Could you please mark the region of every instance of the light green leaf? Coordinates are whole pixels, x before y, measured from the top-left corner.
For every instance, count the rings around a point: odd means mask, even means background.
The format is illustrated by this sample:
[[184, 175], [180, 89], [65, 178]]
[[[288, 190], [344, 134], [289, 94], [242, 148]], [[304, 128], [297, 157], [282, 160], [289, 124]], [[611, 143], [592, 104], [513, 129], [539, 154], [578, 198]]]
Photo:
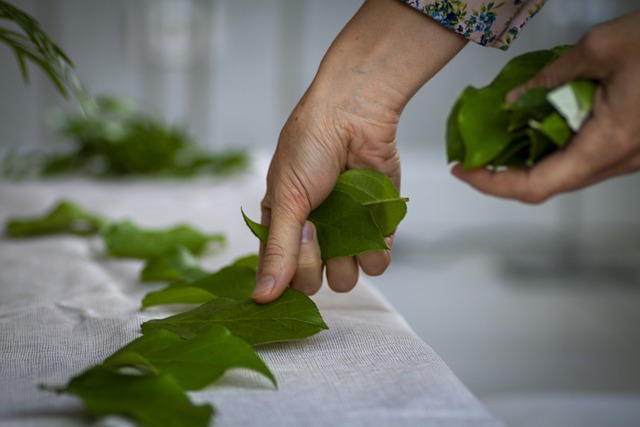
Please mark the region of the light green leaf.
[[201, 304], [209, 301], [215, 298], [215, 296], [203, 289], [191, 286], [187, 283], [178, 282], [178, 283], [171, 284], [161, 290], [151, 292], [145, 295], [142, 301], [142, 309], [154, 306], [169, 304]]
[[530, 127], [538, 131], [544, 135], [558, 147], [564, 147], [570, 140], [573, 135], [573, 133], [566, 122], [559, 113], [553, 112], [546, 117], [540, 122], [532, 119], [529, 123]]
[[507, 130], [509, 123], [509, 115], [504, 109], [500, 108], [504, 101], [504, 93], [491, 87], [487, 87], [478, 90], [475, 94], [468, 96], [459, 111], [458, 117], [459, 129], [466, 148], [463, 166], [467, 169], [473, 169], [487, 164], [499, 155], [510, 143], [511, 138]]
[[222, 234], [207, 235], [189, 225], [180, 225], [164, 230], [145, 230], [138, 227], [129, 220], [110, 224], [103, 232], [103, 239], [110, 255], [121, 257], [145, 259], [159, 256], [172, 250], [179, 246], [183, 246], [195, 254], [200, 254], [210, 242], [224, 243], [225, 239]]
[[173, 376], [184, 390], [199, 390], [215, 382], [228, 370], [234, 368], [247, 368], [262, 374], [276, 386], [276, 381], [274, 376], [252, 347], [243, 340], [232, 335], [227, 328], [219, 326], [211, 326], [190, 339], [184, 340], [168, 330], [153, 330], [130, 343], [105, 360], [104, 365], [110, 369], [132, 366], [138, 369], [143, 365], [142, 372], [160, 372]]
[[463, 162], [465, 158], [466, 152], [465, 146], [460, 131], [458, 120], [459, 113], [462, 106], [466, 101], [466, 99], [474, 95], [478, 90], [470, 85], [464, 89], [461, 95], [456, 101], [447, 119], [446, 135], [447, 147], [447, 158], [448, 162]]
[[88, 235], [97, 233], [106, 224], [106, 220], [96, 215], [90, 213], [78, 205], [68, 200], [61, 200], [49, 211], [42, 216], [20, 219], [10, 219], [6, 224], [6, 232], [9, 236], [16, 237], [28, 237], [46, 235], [60, 233], [68, 233], [82, 235]]
[[163, 374], [132, 375], [110, 369], [99, 364], [71, 380], [62, 392], [76, 395], [80, 397], [89, 411], [93, 414], [99, 416], [117, 414], [130, 417], [142, 426], [151, 427], [209, 427], [210, 419], [213, 414], [213, 408], [209, 405], [196, 406], [192, 404], [180, 385], [171, 375]]
[[215, 299], [192, 310], [163, 319], [151, 320], [142, 324], [142, 331], [146, 334], [154, 330], [165, 329], [173, 332], [186, 339], [192, 338], [203, 330], [215, 325], [223, 326], [230, 330], [232, 334], [254, 345], [272, 342], [300, 339], [313, 335], [327, 328], [315, 304], [309, 297], [292, 288], [287, 288], [281, 297], [269, 304], [258, 304], [250, 299], [240, 301], [227, 298]]
[[209, 274], [200, 268], [198, 261], [188, 249], [182, 246], [178, 246], [168, 252], [158, 256], [148, 259], [143, 268], [141, 275], [141, 281], [163, 281], [194, 280]]

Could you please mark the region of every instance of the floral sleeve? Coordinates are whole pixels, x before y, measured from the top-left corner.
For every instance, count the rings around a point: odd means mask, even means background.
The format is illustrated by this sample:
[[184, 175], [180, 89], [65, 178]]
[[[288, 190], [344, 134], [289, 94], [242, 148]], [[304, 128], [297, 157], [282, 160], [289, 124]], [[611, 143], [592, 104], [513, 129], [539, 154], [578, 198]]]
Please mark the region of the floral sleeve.
[[454, 0], [447, 1], [437, 0], [400, 0], [404, 3], [421, 11], [444, 25], [478, 44], [506, 50], [513, 41], [530, 18], [538, 12], [546, 0], [516, 0], [490, 1], [470, 0], [466, 1]]

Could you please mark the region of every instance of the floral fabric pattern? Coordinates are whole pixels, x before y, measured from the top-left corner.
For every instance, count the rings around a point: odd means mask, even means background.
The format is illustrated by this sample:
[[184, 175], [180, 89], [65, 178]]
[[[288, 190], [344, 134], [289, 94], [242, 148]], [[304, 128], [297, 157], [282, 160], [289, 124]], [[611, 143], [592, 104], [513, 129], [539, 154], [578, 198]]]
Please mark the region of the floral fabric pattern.
[[440, 0], [400, 0], [404, 3], [419, 10], [450, 29], [479, 44], [506, 50], [516, 38], [524, 26], [540, 9], [547, 0], [517, 0], [489, 1], [469, 0], [465, 1], [455, 0], [446, 1]]

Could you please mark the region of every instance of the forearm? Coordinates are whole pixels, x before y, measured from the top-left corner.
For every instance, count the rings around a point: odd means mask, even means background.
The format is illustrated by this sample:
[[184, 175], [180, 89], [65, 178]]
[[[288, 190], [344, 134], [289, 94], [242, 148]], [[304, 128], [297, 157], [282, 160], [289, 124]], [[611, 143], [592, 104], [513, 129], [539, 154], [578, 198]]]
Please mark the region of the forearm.
[[309, 93], [332, 94], [335, 103], [341, 99], [353, 109], [353, 102], [374, 110], [378, 120], [397, 120], [404, 107], [416, 92], [466, 45], [466, 39], [421, 13], [395, 0], [367, 0], [361, 8], [334, 41], [323, 60]]

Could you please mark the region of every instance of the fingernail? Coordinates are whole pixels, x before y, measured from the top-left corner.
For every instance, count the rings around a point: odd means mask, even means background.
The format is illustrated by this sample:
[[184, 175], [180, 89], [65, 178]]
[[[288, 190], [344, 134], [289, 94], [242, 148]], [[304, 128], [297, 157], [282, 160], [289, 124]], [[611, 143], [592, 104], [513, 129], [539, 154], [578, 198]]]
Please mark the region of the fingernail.
[[270, 294], [273, 289], [275, 285], [275, 279], [271, 276], [264, 276], [257, 281], [256, 286], [253, 292], [252, 297], [258, 297]]
[[302, 229], [301, 236], [301, 242], [304, 243], [312, 240], [313, 238], [313, 228], [309, 222], [305, 222], [305, 223]]

